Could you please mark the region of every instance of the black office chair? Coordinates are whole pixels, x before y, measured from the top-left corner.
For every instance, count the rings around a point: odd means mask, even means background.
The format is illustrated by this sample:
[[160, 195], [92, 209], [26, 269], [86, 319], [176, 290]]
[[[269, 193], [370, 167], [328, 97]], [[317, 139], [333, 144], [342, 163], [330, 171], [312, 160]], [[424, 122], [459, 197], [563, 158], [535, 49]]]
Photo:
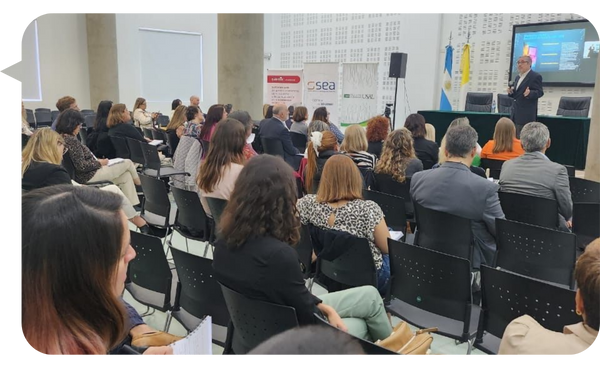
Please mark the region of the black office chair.
[[136, 256], [128, 265], [128, 280], [125, 287], [135, 300], [151, 308], [167, 313], [164, 330], [166, 331], [170, 323], [172, 306], [171, 303], [173, 276], [164, 252], [163, 247], [159, 238], [152, 236], [130, 231], [131, 238], [130, 243], [136, 252]]
[[298, 243], [294, 248], [297, 250], [298, 256], [299, 261], [302, 266], [303, 270], [303, 275], [305, 279], [309, 278], [314, 275], [311, 275], [312, 256], [313, 250], [312, 241], [310, 235], [310, 230], [308, 225], [301, 225], [300, 234], [300, 239]]
[[569, 184], [571, 193], [571, 197], [573, 202], [588, 203], [600, 203], [600, 183], [594, 181], [573, 177], [569, 177]]
[[499, 113], [510, 114], [511, 112], [512, 107], [513, 99], [511, 98], [506, 94], [499, 94], [497, 95], [498, 99], [498, 111]]
[[[32, 128], [33, 129], [37, 128], [36, 127], [36, 123], [34, 114], [32, 110], [30, 109], [26, 109], [26, 120]], [[52, 120], [54, 120], [53, 118]]]
[[146, 221], [151, 228], [154, 234], [163, 239], [163, 244], [166, 244], [167, 236], [171, 231], [175, 221], [177, 208], [171, 205], [164, 182], [159, 179], [141, 174], [139, 175], [142, 186], [142, 190], [144, 194], [144, 200], [142, 203], [141, 217]]
[[578, 247], [583, 250], [593, 240], [600, 237], [600, 203], [576, 203], [573, 204], [573, 232], [577, 235]]
[[51, 126], [52, 124], [51, 113], [49, 109], [36, 109], [35, 114], [36, 128], [38, 128], [46, 126]]
[[224, 353], [245, 354], [266, 340], [273, 336], [298, 326], [297, 316], [294, 308], [249, 298], [221, 284], [222, 291], [231, 320], [228, 330], [228, 339]]
[[90, 115], [95, 114], [94, 110], [88, 109], [84, 109], [80, 110], [80, 112], [84, 117]]
[[213, 219], [214, 219], [215, 225], [219, 226], [221, 216], [223, 211], [227, 205], [229, 201], [222, 199], [209, 197], [205, 197], [205, 198], [207, 202]]
[[37, 108], [36, 107], [35, 112], [44, 112], [51, 113], [51, 110], [48, 108]]
[[110, 136], [110, 139], [115, 149], [116, 155], [117, 157], [125, 159], [130, 159], [131, 155], [130, 153], [128, 144], [125, 138], [118, 137], [114, 136]]
[[356, 337], [333, 326], [329, 322], [322, 318], [319, 314], [315, 313], [314, 315], [317, 322], [316, 324], [336, 331], [340, 334], [346, 335], [348, 337], [352, 340], [356, 341], [362, 348], [367, 355], [386, 355], [390, 354], [394, 355], [398, 355], [398, 353], [387, 349], [381, 346], [375, 344], [369, 341]]
[[375, 181], [371, 187], [371, 190], [380, 191], [378, 192], [394, 195], [405, 199], [405, 209], [407, 218], [412, 219], [414, 216], [414, 208], [410, 193], [410, 184], [411, 180], [410, 177], [405, 178], [405, 183], [396, 182], [391, 175], [376, 173], [374, 175]]
[[473, 234], [471, 228], [471, 220], [469, 219], [447, 213], [426, 208], [416, 202], [414, 202], [417, 225], [417, 231], [415, 235], [415, 244], [425, 248], [473, 261]]
[[567, 170], [568, 177], [575, 177], [576, 175], [576, 171], [574, 166], [570, 165], [563, 165]]
[[559, 104], [556, 115], [568, 116], [575, 117], [587, 117], [589, 113], [591, 101], [591, 97], [564, 97], [564, 96], [560, 98]]
[[157, 123], [159, 127], [166, 127], [169, 123], [169, 117], [166, 115], [159, 115], [157, 118], [156, 123]]
[[[211, 231], [207, 215], [204, 211], [197, 193], [185, 190], [171, 186], [171, 190], [176, 204], [178, 208], [173, 228], [176, 231], [185, 238], [186, 244], [186, 248], [189, 252], [188, 243], [188, 239], [193, 240], [207, 242], [204, 251], [204, 257], [206, 257]], [[168, 243], [171, 244], [173, 234], [172, 232]]]
[[146, 128], [142, 128], [142, 130], [144, 137], [149, 139], [153, 139], [152, 129]]
[[503, 163], [506, 161], [502, 160], [499, 160], [483, 158], [481, 160], [480, 167], [484, 169], [484, 170], [488, 169], [490, 170], [489, 177], [491, 177], [495, 179], [499, 179]]
[[86, 128], [93, 128], [96, 117], [96, 114], [94, 113], [87, 115], [84, 116], [84, 123], [82, 129], [83, 131], [84, 127]]
[[261, 137], [261, 142], [263, 147], [264, 153], [284, 158], [284, 152], [282, 144], [280, 139], [274, 138], [267, 138]]
[[152, 176], [157, 178], [162, 177], [167, 177], [175, 175], [180, 175], [191, 176], [188, 172], [179, 171], [174, 168], [170, 166], [162, 166], [157, 147], [152, 145], [140, 142], [146, 165], [144, 172], [147, 175]]
[[304, 152], [306, 148], [307, 144], [307, 136], [301, 133], [294, 132], [290, 132], [292, 143], [298, 150], [300, 152]]
[[490, 112], [492, 107], [493, 97], [493, 93], [482, 93], [468, 92], [466, 96], [465, 111], [486, 112]]
[[472, 303], [471, 292], [471, 264], [467, 259], [461, 258], [396, 241], [388, 238], [388, 245], [390, 253], [391, 283], [391, 299], [388, 311], [403, 320], [420, 328], [438, 327], [438, 334], [468, 343], [467, 355], [471, 352], [472, 342], [476, 335], [480, 308]]
[[556, 200], [533, 196], [500, 191], [498, 194], [501, 206], [506, 219], [539, 226], [555, 229], [558, 227], [558, 206]]
[[200, 323], [206, 315], [210, 315], [212, 319], [212, 342], [224, 348], [227, 334], [226, 329], [230, 320], [229, 314], [221, 288], [214, 275], [214, 270], [212, 266], [212, 260], [187, 253], [176, 248], [171, 247], [173, 258], [179, 281], [172, 314], [175, 319], [181, 323], [188, 332], [193, 331]]
[[51, 118], [53, 122], [56, 118], [57, 118], [60, 113], [60, 111], [56, 110], [52, 110], [51, 113]]
[[482, 265], [481, 270], [482, 296], [482, 311], [480, 316], [475, 347], [489, 354], [497, 354], [505, 328], [515, 318], [528, 314], [545, 328], [562, 333], [564, 326], [581, 322], [581, 318], [575, 314], [575, 291], [507, 271], [495, 269]]
[[142, 165], [142, 172], [146, 164], [141, 145], [140, 141], [127, 137], [126, 140], [130, 154], [130, 158], [132, 162]]
[[380, 192], [368, 190], [363, 190], [363, 196], [364, 200], [369, 200], [373, 201], [379, 205], [385, 217], [386, 225], [396, 231], [402, 231], [406, 236], [406, 225], [407, 221], [405, 209], [405, 202], [404, 198]]
[[496, 241], [497, 245], [496, 266], [516, 273], [550, 282], [558, 283], [573, 288], [574, 284], [573, 275], [576, 256], [576, 238], [575, 234], [518, 222], [502, 219], [496, 219]]

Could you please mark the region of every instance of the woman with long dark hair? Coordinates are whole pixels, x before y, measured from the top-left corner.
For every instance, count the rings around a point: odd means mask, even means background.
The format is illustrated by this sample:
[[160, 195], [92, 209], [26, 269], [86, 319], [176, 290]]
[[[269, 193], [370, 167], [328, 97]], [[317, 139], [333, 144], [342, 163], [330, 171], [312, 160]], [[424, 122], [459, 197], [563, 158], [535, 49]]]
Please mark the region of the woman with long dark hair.
[[205, 122], [201, 129], [200, 135], [200, 139], [206, 141], [210, 141], [215, 129], [218, 122], [228, 117], [228, 115], [223, 105], [219, 104], [211, 106], [208, 111], [205, 120]]
[[331, 131], [335, 135], [338, 142], [340, 145], [344, 139], [344, 135], [337, 126], [329, 121], [330, 114], [325, 107], [318, 107], [313, 113], [311, 121], [322, 121], [326, 123], [329, 127]]
[[113, 102], [109, 100], [104, 100], [99, 103], [96, 112], [96, 116], [93, 127], [93, 132], [88, 136], [87, 145], [97, 158], [107, 158], [111, 159], [116, 157], [116, 151], [108, 135], [109, 129], [107, 125], [107, 122], [110, 110], [112, 108]]
[[392, 333], [392, 328], [386, 314], [381, 297], [373, 286], [364, 286], [327, 294], [319, 298], [311, 294], [305, 286], [296, 252], [292, 247], [300, 240], [300, 222], [296, 207], [296, 186], [292, 168], [280, 158], [268, 155], [259, 155], [250, 160], [241, 172], [229, 201], [222, 215], [220, 225], [221, 238], [216, 243], [213, 265], [217, 280], [224, 285], [248, 297], [294, 308], [300, 325], [316, 323], [315, 313], [321, 313], [335, 326], [360, 337], [373, 340], [384, 339]]

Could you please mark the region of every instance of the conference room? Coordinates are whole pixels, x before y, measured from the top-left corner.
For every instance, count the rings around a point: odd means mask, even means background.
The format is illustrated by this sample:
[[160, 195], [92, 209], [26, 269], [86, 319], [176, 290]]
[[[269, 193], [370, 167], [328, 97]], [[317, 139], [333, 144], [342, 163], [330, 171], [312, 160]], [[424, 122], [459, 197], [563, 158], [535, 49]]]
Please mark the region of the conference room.
[[[600, 131], [598, 33], [589, 20], [571, 13], [439, 13], [91, 14], [43, 14], [24, 27], [21, 61], [2, 71], [21, 82], [22, 119], [22, 280], [22, 328], [27, 342], [40, 352], [55, 354], [326, 354], [477, 355], [568, 354], [590, 357], [597, 351], [598, 293], [600, 283]], [[36, 291], [78, 278], [109, 284], [110, 292], [78, 282], [60, 289], [56, 295], [81, 294], [87, 298], [52, 298]], [[39, 263], [64, 270], [40, 275]], [[59, 328], [38, 335], [38, 327], [48, 322]], [[73, 251], [80, 242], [89, 242], [90, 253]], [[114, 317], [99, 324], [98, 311]], [[83, 326], [93, 333], [83, 337], [77, 333]], [[71, 321], [64, 311], [78, 311]]]

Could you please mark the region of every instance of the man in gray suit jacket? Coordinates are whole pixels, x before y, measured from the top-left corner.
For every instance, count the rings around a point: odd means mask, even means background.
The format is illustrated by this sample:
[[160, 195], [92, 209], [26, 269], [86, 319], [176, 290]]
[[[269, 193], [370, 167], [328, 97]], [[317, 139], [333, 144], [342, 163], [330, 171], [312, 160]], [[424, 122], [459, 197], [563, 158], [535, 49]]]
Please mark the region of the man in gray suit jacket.
[[[470, 219], [474, 240], [474, 247], [472, 267], [479, 270], [480, 264], [491, 265], [496, 252], [495, 231], [495, 219], [505, 217], [499, 202], [498, 192], [499, 186], [494, 183], [470, 172], [470, 165], [477, 150], [477, 141], [478, 137], [476, 131], [471, 126], [460, 126], [450, 129], [446, 134], [446, 143], [445, 152], [447, 160], [443, 165], [436, 169], [427, 170], [416, 173], [412, 176], [410, 192], [413, 200], [426, 208], [435, 210]], [[448, 231], [448, 229], [440, 228], [439, 231]]]
[[568, 176], [566, 167], [560, 164], [552, 162], [545, 154], [551, 143], [549, 131], [544, 124], [537, 122], [532, 122], [525, 125], [521, 133], [521, 144], [526, 153], [519, 157], [505, 162], [502, 167], [499, 182], [502, 191], [553, 199], [558, 202], [559, 222], [559, 229], [569, 231], [570, 223], [566, 222], [572, 218], [572, 202]]

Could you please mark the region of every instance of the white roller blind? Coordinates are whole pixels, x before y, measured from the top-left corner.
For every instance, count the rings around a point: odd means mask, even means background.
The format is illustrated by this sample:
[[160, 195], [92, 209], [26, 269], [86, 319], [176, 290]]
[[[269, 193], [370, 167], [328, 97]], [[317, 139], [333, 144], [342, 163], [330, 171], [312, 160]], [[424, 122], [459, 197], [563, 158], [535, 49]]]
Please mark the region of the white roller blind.
[[25, 101], [41, 101], [42, 99], [40, 74], [39, 53], [37, 22], [35, 19], [27, 28], [24, 33], [22, 41], [21, 79], [22, 83], [22, 99]]
[[155, 29], [139, 28], [140, 38], [141, 82], [141, 94], [150, 102], [170, 102], [177, 98], [185, 99], [193, 95], [199, 95], [202, 101], [202, 35], [197, 33]]

